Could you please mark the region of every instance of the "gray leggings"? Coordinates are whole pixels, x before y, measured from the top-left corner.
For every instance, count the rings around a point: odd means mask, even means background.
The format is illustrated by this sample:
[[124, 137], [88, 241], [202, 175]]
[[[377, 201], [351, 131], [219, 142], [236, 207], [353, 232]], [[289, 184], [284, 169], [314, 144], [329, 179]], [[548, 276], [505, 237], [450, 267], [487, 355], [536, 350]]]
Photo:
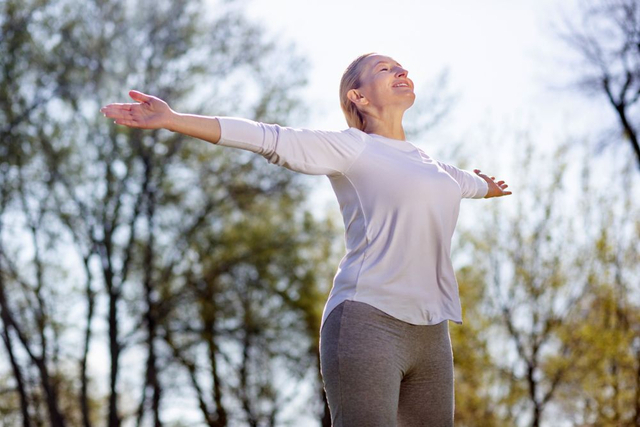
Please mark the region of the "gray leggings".
[[353, 301], [345, 301], [333, 310], [325, 321], [321, 333], [320, 345], [321, 371], [330, 409], [333, 427], [416, 427], [420, 426], [439, 427], [453, 427], [454, 400], [453, 377], [453, 359], [447, 321], [434, 325], [413, 325], [399, 320], [367, 304]]

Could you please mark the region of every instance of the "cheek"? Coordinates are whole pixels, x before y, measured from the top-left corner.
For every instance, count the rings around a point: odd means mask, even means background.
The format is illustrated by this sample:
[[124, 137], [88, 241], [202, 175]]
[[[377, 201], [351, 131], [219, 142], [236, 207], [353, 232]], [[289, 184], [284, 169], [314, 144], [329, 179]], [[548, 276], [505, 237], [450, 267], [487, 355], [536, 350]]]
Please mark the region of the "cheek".
[[366, 88], [362, 88], [366, 91], [365, 96], [371, 99], [379, 99], [380, 97], [384, 97], [385, 91], [387, 87], [387, 81], [381, 77], [374, 77], [369, 80], [366, 85]]
[[380, 92], [381, 91], [387, 88], [389, 84], [389, 78], [383, 73], [381, 73], [375, 77], [372, 82], [376, 90]]

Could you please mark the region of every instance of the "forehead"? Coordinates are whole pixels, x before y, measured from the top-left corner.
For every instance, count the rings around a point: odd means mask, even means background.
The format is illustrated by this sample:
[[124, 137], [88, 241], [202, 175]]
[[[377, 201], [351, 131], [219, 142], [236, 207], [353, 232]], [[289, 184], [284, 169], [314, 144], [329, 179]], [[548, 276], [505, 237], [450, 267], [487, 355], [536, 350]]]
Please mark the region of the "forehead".
[[379, 54], [374, 54], [369, 56], [365, 60], [365, 64], [364, 64], [366, 68], [372, 68], [381, 63], [395, 64], [400, 65], [397, 61], [392, 58], [391, 57]]

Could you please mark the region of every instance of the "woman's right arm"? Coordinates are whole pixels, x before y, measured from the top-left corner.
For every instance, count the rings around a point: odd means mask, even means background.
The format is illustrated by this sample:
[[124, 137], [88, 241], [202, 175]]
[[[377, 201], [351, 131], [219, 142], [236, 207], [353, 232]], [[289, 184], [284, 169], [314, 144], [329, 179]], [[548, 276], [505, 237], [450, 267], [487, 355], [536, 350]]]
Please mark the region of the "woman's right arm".
[[221, 136], [221, 130], [218, 118], [177, 113], [171, 109], [167, 103], [161, 99], [132, 90], [128, 94], [138, 103], [110, 104], [100, 110], [105, 116], [113, 119], [116, 124], [145, 129], [156, 129], [163, 128], [217, 144]]
[[365, 147], [361, 132], [354, 130], [339, 132], [287, 128], [238, 118], [226, 117], [219, 118], [175, 113], [162, 99], [131, 90], [128, 94], [138, 103], [120, 104], [110, 104], [102, 108], [101, 112], [107, 117], [112, 118], [116, 124], [146, 129], [154, 129], [163, 128], [207, 141], [214, 144], [247, 150], [262, 155], [271, 163], [302, 173], [317, 175], [332, 175], [345, 173]]

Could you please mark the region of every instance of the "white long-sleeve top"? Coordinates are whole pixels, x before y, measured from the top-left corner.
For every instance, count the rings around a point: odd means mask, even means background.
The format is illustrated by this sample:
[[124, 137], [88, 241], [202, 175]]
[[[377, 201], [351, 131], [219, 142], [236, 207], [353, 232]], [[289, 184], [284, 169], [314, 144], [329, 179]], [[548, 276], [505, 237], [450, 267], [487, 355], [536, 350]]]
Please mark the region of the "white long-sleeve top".
[[340, 263], [322, 318], [322, 325], [333, 309], [345, 300], [359, 301], [375, 307], [400, 320], [417, 325], [438, 324], [446, 319], [461, 323], [462, 317], [457, 283], [450, 257], [452, 236], [458, 217], [461, 198], [481, 198], [487, 194], [488, 184], [475, 174], [437, 161], [409, 142], [366, 133], [353, 128], [342, 131], [320, 131], [290, 128], [233, 118], [219, 118], [221, 129], [220, 145], [244, 149], [260, 154], [270, 162], [301, 173], [328, 176], [337, 197], [344, 221], [346, 252]]

